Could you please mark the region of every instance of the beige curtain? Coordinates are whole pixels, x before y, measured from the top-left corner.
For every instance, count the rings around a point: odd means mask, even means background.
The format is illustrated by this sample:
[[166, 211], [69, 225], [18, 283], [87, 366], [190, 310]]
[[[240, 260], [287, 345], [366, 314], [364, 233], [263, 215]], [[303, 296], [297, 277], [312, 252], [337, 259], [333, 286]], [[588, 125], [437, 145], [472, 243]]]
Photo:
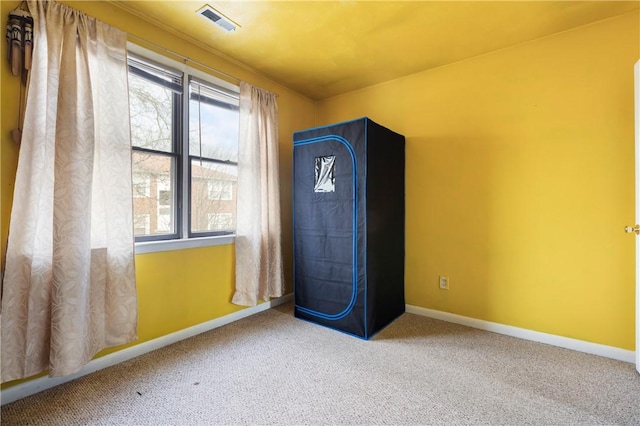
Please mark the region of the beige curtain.
[[132, 217], [131, 168], [126, 57], [126, 34], [66, 6], [46, 1], [28, 1], [29, 9], [34, 18], [34, 54], [17, 172], [3, 287], [1, 319], [2, 382], [29, 376], [48, 369], [51, 377], [75, 373], [101, 349], [130, 342], [136, 338], [137, 307], [134, 269]]
[[237, 197], [237, 218], [235, 252], [236, 256], [236, 291], [232, 300], [235, 304], [246, 306], [255, 306], [258, 300], [268, 301], [271, 297], [282, 297], [284, 285], [282, 265], [279, 180], [278, 167], [278, 115], [276, 95], [252, 86], [242, 81], [240, 87], [240, 124]]

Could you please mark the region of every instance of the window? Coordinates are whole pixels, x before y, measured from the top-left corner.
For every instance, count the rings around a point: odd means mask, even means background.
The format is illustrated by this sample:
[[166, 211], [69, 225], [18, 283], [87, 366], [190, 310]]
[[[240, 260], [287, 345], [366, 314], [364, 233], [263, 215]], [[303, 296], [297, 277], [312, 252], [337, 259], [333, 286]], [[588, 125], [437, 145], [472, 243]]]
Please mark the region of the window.
[[165, 65], [165, 61], [153, 61], [134, 54], [129, 54], [129, 79], [133, 174], [134, 214], [136, 241], [180, 239], [192, 237], [234, 234], [235, 225], [238, 137], [239, 120], [237, 87], [216, 80], [212, 77], [179, 64]]
[[335, 156], [315, 157], [315, 177], [314, 192], [335, 192], [335, 172], [334, 168], [335, 164]]

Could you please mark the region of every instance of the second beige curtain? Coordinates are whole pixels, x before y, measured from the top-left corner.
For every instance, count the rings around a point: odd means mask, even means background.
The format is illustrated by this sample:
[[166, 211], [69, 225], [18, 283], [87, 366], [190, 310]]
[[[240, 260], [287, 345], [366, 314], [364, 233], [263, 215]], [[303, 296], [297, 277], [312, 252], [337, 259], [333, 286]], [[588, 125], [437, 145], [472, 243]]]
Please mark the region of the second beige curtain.
[[283, 296], [284, 285], [282, 264], [278, 145], [278, 112], [275, 94], [266, 91], [241, 81], [240, 88], [240, 131], [238, 155], [238, 163], [236, 249], [236, 290], [231, 302], [246, 306], [255, 306], [259, 300], [267, 301], [274, 297]]

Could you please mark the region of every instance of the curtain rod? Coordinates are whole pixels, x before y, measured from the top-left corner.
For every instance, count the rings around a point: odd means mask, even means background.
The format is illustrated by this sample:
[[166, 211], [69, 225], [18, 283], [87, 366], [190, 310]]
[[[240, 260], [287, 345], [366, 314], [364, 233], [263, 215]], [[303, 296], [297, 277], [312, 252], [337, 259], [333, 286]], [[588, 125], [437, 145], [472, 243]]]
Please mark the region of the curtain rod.
[[202, 63], [185, 56], [174, 51], [164, 47], [158, 44], [132, 34], [127, 33], [128, 38], [131, 38], [153, 46], [156, 48], [175, 56], [182, 59], [185, 64], [189, 62], [225, 77], [239, 84], [242, 81], [240, 79], [234, 76], [217, 69], [211, 67]]

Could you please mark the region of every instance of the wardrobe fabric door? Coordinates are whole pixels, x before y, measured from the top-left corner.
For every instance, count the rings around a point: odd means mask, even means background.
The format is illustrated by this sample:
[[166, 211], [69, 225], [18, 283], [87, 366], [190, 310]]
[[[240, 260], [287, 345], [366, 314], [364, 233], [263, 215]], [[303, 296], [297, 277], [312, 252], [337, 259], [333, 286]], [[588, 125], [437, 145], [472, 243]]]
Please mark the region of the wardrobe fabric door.
[[302, 131], [294, 133], [293, 213], [294, 227], [294, 312], [296, 317], [366, 339], [370, 338], [404, 312], [404, 137], [365, 118]]
[[344, 331], [363, 336], [363, 325], [361, 320], [351, 318], [358, 297], [357, 196], [358, 191], [357, 160], [349, 143], [339, 137], [329, 136], [299, 141], [294, 147], [294, 191], [295, 207], [294, 218], [295, 278], [296, 284], [295, 303], [298, 316], [331, 324], [339, 321]]

